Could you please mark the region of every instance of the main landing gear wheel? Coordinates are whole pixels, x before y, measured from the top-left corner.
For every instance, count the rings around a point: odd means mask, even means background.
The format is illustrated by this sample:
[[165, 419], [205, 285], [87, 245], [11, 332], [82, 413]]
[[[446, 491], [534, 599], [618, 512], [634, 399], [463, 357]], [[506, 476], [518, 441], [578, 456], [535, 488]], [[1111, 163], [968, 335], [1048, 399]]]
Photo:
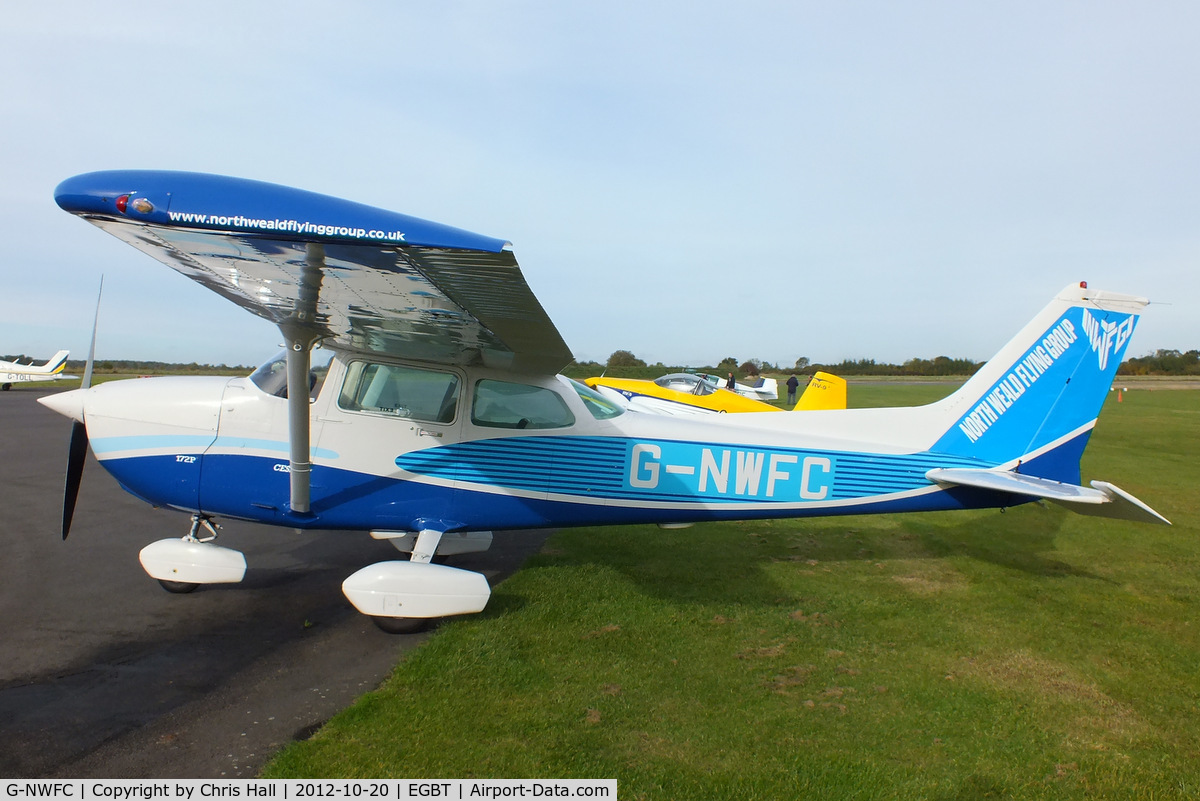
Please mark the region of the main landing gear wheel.
[[371, 619], [379, 629], [389, 634], [409, 634], [421, 632], [429, 626], [431, 619], [425, 618], [406, 618], [379, 616], [371, 616]]
[[185, 594], [193, 591], [200, 585], [196, 583], [166, 580], [162, 579], [157, 579], [162, 588], [168, 592], [175, 594]]

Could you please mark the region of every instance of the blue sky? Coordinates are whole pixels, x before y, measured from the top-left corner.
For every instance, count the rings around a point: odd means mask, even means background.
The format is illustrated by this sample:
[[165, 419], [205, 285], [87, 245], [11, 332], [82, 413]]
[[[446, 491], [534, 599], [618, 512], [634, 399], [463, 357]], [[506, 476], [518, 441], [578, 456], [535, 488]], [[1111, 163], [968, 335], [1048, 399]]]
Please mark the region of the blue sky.
[[699, 365], [730, 356], [780, 362], [990, 356], [1058, 290], [1075, 281], [1152, 298], [1129, 352], [1200, 348], [1200, 8], [1192, 3], [767, 3], [647, 2], [231, 3], [195, 4], [40, 3], [8, 8], [0, 39], [8, 67], [0, 76], [1, 230], [4, 242], [0, 353], [86, 352], [99, 275], [106, 275], [98, 356], [250, 364], [269, 356], [280, 339], [275, 329], [55, 206], [51, 193], [60, 180], [80, 172], [122, 168], [198, 170], [265, 180], [331, 194], [510, 240], [527, 278], [578, 359], [602, 360], [624, 348], [649, 361]]

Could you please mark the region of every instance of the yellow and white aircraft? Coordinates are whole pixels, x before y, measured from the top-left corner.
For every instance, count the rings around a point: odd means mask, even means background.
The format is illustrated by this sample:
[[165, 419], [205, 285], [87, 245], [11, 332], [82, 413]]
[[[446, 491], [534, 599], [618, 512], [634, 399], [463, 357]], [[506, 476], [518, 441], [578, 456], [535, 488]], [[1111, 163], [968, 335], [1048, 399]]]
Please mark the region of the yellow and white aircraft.
[[[725, 388], [716, 383], [712, 375], [688, 373], [671, 373], [652, 380], [594, 377], [585, 380], [585, 384], [626, 408], [670, 415], [681, 415], [783, 411], [781, 408]], [[828, 373], [818, 372], [813, 377], [794, 409], [798, 411], [845, 409], [847, 400], [845, 379]]]
[[63, 374], [69, 351], [65, 350], [60, 350], [42, 365], [17, 363], [0, 360], [0, 390], [7, 391], [15, 383], [53, 381], [71, 377]]

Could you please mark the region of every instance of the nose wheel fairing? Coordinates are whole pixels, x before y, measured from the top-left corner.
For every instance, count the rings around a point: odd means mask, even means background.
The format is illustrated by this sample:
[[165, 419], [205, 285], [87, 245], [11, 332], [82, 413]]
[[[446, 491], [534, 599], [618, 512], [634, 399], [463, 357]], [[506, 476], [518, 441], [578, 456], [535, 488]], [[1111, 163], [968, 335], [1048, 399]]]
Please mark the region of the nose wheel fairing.
[[243, 580], [247, 566], [244, 556], [241, 552], [209, 543], [176, 539], [165, 539], [154, 542], [142, 549], [138, 557], [147, 574], [158, 580], [191, 584], [238, 583]]

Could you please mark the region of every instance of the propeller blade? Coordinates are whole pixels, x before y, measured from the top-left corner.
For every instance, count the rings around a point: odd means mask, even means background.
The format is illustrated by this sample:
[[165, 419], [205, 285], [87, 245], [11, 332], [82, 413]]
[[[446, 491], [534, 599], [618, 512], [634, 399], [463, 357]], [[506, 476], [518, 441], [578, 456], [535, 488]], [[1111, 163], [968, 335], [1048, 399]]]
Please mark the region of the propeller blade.
[[91, 385], [94, 363], [96, 336], [98, 325], [98, 319], [103, 289], [103, 276], [101, 276], [100, 284], [97, 301], [90, 346], [84, 374], [81, 383], [81, 389], [88, 389]]
[[69, 446], [68, 461], [65, 481], [62, 526], [62, 539], [65, 540], [68, 536], [75, 508], [88, 448], [88, 437], [85, 424], [73, 421]]
[[[72, 425], [64, 490], [62, 526], [62, 540], [68, 536], [74, 513], [88, 449], [88, 438], [86, 426], [83, 422], [75, 421]], [[94, 363], [96, 336], [98, 325], [98, 319], [103, 288], [103, 276], [101, 276], [90, 346], [84, 373], [81, 383], [81, 389], [88, 389], [91, 385]]]

